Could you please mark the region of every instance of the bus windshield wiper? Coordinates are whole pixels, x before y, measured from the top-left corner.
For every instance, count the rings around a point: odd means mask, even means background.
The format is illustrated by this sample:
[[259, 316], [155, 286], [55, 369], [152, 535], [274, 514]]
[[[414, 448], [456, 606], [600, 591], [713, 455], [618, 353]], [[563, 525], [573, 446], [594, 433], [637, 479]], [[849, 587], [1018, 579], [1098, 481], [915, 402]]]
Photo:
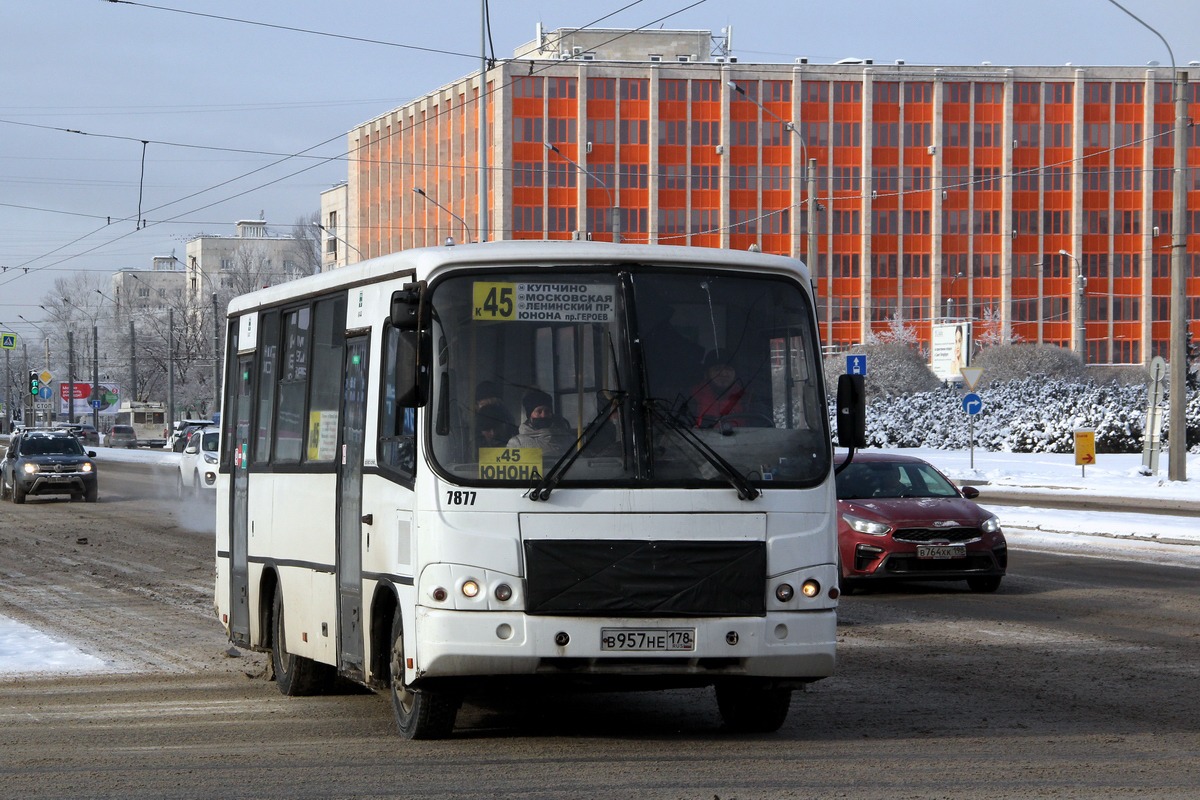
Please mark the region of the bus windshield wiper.
[[709, 462], [737, 491], [739, 500], [754, 500], [762, 493], [726, 459], [713, 449], [698, 436], [690, 425], [682, 422], [662, 407], [667, 405], [665, 401], [655, 398], [648, 398], [647, 404], [653, 416], [658, 419], [669, 428], [678, 433], [681, 439], [687, 442]]
[[533, 501], [546, 501], [565, 473], [591, 443], [602, 428], [622, 404], [625, 398], [625, 391], [612, 392], [607, 403], [586, 426], [574, 444], [566, 450], [546, 472], [539, 482], [530, 489], [527, 495]]

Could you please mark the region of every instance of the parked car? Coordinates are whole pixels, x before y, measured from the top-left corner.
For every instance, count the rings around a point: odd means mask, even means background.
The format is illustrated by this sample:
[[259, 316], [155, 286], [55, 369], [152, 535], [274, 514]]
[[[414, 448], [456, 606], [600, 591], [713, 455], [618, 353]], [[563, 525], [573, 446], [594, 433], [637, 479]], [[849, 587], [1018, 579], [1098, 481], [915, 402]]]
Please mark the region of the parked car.
[[109, 447], [118, 448], [136, 448], [138, 444], [136, 433], [133, 427], [128, 425], [114, 425], [108, 435], [107, 443]]
[[23, 504], [28, 495], [70, 494], [73, 500], [84, 499], [94, 503], [98, 498], [98, 478], [94, 461], [95, 451], [85, 451], [77, 436], [66, 430], [27, 430], [13, 437], [0, 465], [0, 498], [11, 498], [14, 503]]
[[72, 423], [68, 422], [64, 423], [54, 423], [54, 429], [67, 430], [78, 438], [85, 445], [99, 446], [99, 433], [95, 427], [86, 423]]
[[916, 457], [858, 451], [847, 466], [837, 474], [839, 554], [842, 594], [850, 594], [868, 582], [886, 580], [965, 580], [972, 592], [993, 592], [999, 587], [1007, 567], [1007, 544], [997, 517], [973, 502], [979, 491], [972, 486], [960, 489], [932, 465]]
[[213, 420], [193, 419], [179, 420], [168, 433], [164, 448], [176, 452], [182, 452], [190, 435], [197, 429], [218, 425]]
[[182, 497], [189, 493], [198, 495], [202, 490], [215, 490], [218, 459], [219, 429], [215, 425], [195, 430], [187, 440], [180, 457], [177, 484], [178, 495]]

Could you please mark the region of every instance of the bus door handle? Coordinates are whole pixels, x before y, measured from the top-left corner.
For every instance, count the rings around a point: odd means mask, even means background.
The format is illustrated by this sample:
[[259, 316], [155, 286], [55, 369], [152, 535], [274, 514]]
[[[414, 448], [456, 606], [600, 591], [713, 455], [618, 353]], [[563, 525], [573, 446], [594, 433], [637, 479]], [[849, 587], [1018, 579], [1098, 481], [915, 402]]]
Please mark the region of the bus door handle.
[[373, 514], [364, 514], [361, 518], [361, 523], [368, 525], [373, 525]]

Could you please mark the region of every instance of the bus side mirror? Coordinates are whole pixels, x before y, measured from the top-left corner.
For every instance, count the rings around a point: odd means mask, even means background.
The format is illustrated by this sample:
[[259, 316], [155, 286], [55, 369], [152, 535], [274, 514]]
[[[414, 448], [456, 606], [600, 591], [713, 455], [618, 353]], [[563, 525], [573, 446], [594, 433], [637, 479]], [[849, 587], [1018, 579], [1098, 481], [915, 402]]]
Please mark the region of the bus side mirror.
[[391, 299], [390, 316], [393, 327], [403, 331], [420, 329], [420, 308], [424, 293], [424, 282], [421, 283], [407, 284], [401, 289], [393, 292]]
[[866, 447], [865, 394], [865, 380], [863, 375], [844, 374], [839, 376], [836, 401], [836, 415], [838, 446], [855, 449]]
[[398, 334], [397, 351], [397, 362], [395, 366], [395, 395], [398, 406], [402, 408], [424, 407], [428, 396], [429, 372], [432, 355], [423, 315], [429, 313], [424, 306], [426, 287], [424, 282], [406, 284], [392, 294], [390, 309], [391, 324]]
[[428, 337], [415, 329], [397, 331], [397, 362], [395, 366], [395, 394], [397, 406], [401, 408], [410, 408], [423, 407], [426, 403], [428, 395], [429, 377]]

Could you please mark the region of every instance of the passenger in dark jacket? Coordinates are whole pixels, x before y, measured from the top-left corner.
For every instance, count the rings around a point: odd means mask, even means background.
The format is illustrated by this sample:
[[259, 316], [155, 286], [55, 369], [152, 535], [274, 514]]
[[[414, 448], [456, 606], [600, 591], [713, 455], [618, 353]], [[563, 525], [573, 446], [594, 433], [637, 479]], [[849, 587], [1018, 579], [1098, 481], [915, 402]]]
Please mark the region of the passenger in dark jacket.
[[567, 422], [553, 413], [553, 400], [550, 395], [535, 388], [526, 393], [522, 400], [522, 406], [525, 416], [519, 428], [518, 434], [509, 440], [508, 448], [541, 448], [544, 457], [556, 458], [575, 443], [577, 437], [574, 431]]

